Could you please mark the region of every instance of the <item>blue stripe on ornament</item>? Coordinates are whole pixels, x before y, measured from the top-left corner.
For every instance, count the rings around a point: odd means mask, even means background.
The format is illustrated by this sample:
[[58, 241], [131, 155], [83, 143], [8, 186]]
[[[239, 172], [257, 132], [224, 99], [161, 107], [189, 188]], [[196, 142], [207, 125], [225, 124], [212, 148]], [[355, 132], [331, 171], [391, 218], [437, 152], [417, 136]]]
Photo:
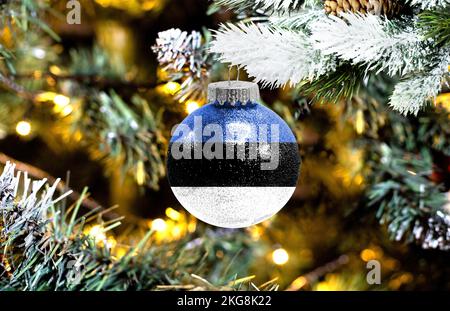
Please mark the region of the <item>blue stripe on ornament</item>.
[[[195, 128], [195, 121], [196, 117], [201, 117], [202, 134], [207, 125], [216, 124], [223, 130], [223, 142], [233, 142], [237, 139], [227, 134], [227, 126], [239, 132], [239, 128], [245, 129], [246, 127], [251, 126], [258, 128], [268, 128], [263, 142], [273, 143], [277, 142], [284, 143], [296, 143], [296, 139], [291, 130], [284, 120], [273, 111], [258, 103], [254, 103], [245, 105], [238, 105], [234, 107], [227, 106], [220, 106], [210, 103], [196, 110], [187, 117], [181, 124], [187, 125], [193, 132]], [[180, 142], [193, 135], [187, 135], [185, 133], [182, 135], [174, 135], [169, 142]], [[272, 125], [278, 126], [279, 135], [272, 136]], [[245, 141], [250, 142], [258, 142], [261, 140], [257, 137], [250, 137]], [[209, 141], [214, 134], [210, 136], [202, 135], [201, 142]]]

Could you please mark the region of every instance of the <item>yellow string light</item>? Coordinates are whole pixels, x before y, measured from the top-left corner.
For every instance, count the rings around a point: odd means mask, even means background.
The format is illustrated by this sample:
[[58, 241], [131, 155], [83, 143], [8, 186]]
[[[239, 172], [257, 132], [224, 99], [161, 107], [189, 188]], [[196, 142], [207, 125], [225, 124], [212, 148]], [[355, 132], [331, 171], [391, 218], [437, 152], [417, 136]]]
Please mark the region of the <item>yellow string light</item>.
[[114, 248], [117, 244], [117, 242], [114, 237], [110, 236], [105, 240], [104, 239], [104, 244], [110, 249]]
[[119, 247], [114, 248], [114, 253], [115, 257], [119, 259], [126, 255], [128, 253], [128, 249], [122, 246], [117, 246]]
[[441, 106], [450, 111], [450, 93], [444, 93], [439, 95], [438, 95], [436, 99], [436, 104]]
[[255, 241], [259, 240], [262, 235], [264, 231], [262, 227], [260, 226], [251, 226], [248, 230], [252, 239]]
[[106, 240], [106, 236], [103, 230], [104, 230], [102, 226], [100, 225], [95, 225], [89, 229], [88, 235], [90, 236], [97, 242]]
[[158, 243], [174, 241], [184, 237], [186, 234], [194, 232], [196, 229], [196, 219], [191, 217], [187, 217], [183, 212], [180, 212], [170, 207], [165, 210], [167, 217], [166, 219], [160, 218], [148, 221], [148, 226], [154, 233], [152, 237], [153, 240]]
[[59, 94], [58, 94], [54, 97], [53, 101], [55, 104], [57, 106], [62, 108], [70, 104], [70, 98], [69, 98], [66, 96]]
[[180, 225], [176, 225], [172, 227], [171, 234], [174, 239], [179, 239], [181, 237], [182, 233], [182, 231], [183, 231], [181, 226]]
[[73, 111], [73, 107], [70, 105], [69, 105], [65, 107], [61, 110], [60, 115], [63, 117], [70, 115]]
[[178, 221], [181, 219], [182, 215], [181, 213], [170, 207], [168, 208], [167, 208], [165, 212], [168, 217], [173, 220]]
[[200, 107], [200, 104], [196, 101], [192, 100], [188, 100], [185, 105], [186, 105], [186, 111], [189, 115], [190, 114]]
[[145, 167], [143, 161], [139, 161], [137, 165], [136, 172], [136, 180], [137, 184], [141, 186], [145, 184], [146, 180], [146, 174]]
[[31, 126], [30, 122], [26, 121], [21, 121], [17, 123], [16, 127], [16, 131], [18, 135], [23, 136], [28, 136], [31, 132]]
[[33, 77], [36, 79], [40, 79], [42, 76], [42, 72], [39, 70], [37, 70], [33, 72]]
[[158, 232], [162, 232], [166, 230], [167, 228], [167, 224], [164, 219], [158, 218], [156, 219], [154, 219], [151, 224], [151, 229]]
[[36, 94], [35, 100], [39, 102], [42, 102], [53, 101], [57, 94], [58, 93], [52, 92], [43, 92], [37, 95]]
[[197, 226], [195, 219], [192, 219], [188, 224], [187, 228], [190, 233], [191, 233], [195, 232], [196, 228], [196, 224]]
[[277, 265], [283, 265], [287, 263], [289, 259], [289, 255], [287, 251], [286, 250], [282, 248], [277, 248], [279, 249], [274, 250], [272, 254], [272, 258], [273, 262]]
[[163, 5], [164, 1], [158, 0], [126, 0], [128, 1], [120, 0], [94, 0], [103, 7], [112, 7], [118, 9], [126, 10], [132, 13], [137, 14], [160, 8]]
[[112, 236], [107, 236], [102, 225], [95, 225], [93, 226], [89, 228], [89, 227], [84, 230], [86, 234], [90, 236], [98, 246], [105, 246], [110, 249], [114, 248], [117, 244], [117, 243], [116, 239]]
[[70, 98], [64, 95], [55, 93], [56, 92], [42, 92], [35, 97], [35, 100], [39, 102], [53, 102], [55, 106], [53, 107], [54, 112], [63, 114], [62, 115], [62, 116], [66, 116], [70, 114], [73, 110], [73, 107], [69, 106], [70, 104]]
[[371, 249], [363, 249], [365, 250], [361, 251], [360, 256], [363, 261], [367, 262], [371, 260], [376, 258], [376, 253]]
[[297, 277], [290, 285], [287, 290], [290, 291], [297, 291], [304, 287], [304, 286], [308, 284], [308, 279], [304, 276], [299, 276], [301, 277]]
[[383, 251], [381, 248], [375, 245], [373, 245], [369, 247], [371, 248], [367, 248], [361, 251], [360, 256], [362, 260], [367, 262], [374, 259], [380, 259], [384, 256]]
[[56, 75], [60, 75], [61, 74], [61, 70], [58, 66], [54, 65], [50, 66], [49, 70], [52, 74]]
[[359, 109], [356, 114], [355, 131], [356, 129], [357, 134], [361, 135], [364, 132], [365, 128], [365, 122], [363, 112], [361, 109]]
[[174, 95], [180, 90], [181, 86], [180, 84], [176, 82], [171, 81], [164, 84], [163, 89], [164, 93], [168, 94], [169, 95]]

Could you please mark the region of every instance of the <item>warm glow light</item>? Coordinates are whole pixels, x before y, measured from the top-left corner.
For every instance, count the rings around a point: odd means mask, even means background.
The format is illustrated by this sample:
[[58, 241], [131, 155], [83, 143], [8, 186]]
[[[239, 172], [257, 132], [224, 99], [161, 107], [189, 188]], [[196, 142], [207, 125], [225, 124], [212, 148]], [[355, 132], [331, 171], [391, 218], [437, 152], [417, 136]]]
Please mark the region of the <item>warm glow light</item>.
[[375, 251], [371, 249], [364, 249], [360, 254], [361, 259], [366, 262], [370, 261], [371, 260], [376, 258], [377, 257]]
[[176, 225], [172, 228], [172, 229], [171, 233], [173, 237], [177, 239], [181, 237], [182, 232], [182, 228], [180, 226]]
[[200, 107], [199, 103], [196, 101], [190, 100], [186, 102], [186, 111], [189, 115], [191, 113]]
[[163, 88], [163, 89], [166, 94], [173, 95], [177, 93], [180, 89], [181, 87], [179, 83], [170, 81], [172, 82], [170, 82], [166, 83]]
[[450, 93], [445, 93], [438, 95], [436, 98], [436, 104], [441, 106], [450, 111]]
[[18, 135], [23, 136], [28, 136], [31, 132], [31, 124], [27, 121], [21, 121], [17, 123], [16, 127], [16, 131]]
[[117, 244], [117, 242], [114, 237], [110, 236], [110, 238], [109, 236], [105, 242], [105, 245], [110, 249], [114, 248]]
[[272, 254], [272, 259], [275, 264], [279, 265], [283, 265], [287, 263], [289, 259], [289, 255], [285, 249], [281, 248], [274, 250]]
[[356, 118], [355, 127], [356, 132], [361, 135], [364, 132], [365, 128], [365, 122], [363, 112], [362, 110], [358, 110], [356, 114]]
[[43, 92], [39, 94], [38, 94], [35, 99], [40, 102], [53, 101], [57, 94], [53, 92]]
[[163, 219], [157, 218], [152, 221], [151, 228], [153, 230], [159, 232], [165, 231], [167, 229], [167, 225], [165, 221]]
[[256, 241], [260, 239], [260, 238], [263, 233], [263, 228], [260, 226], [253, 226], [249, 228], [251, 238]]
[[317, 285], [316, 290], [319, 291], [331, 291], [334, 289], [326, 282], [321, 282]]
[[40, 48], [33, 48], [32, 51], [32, 53], [36, 58], [41, 59], [45, 58], [46, 54], [46, 51], [44, 49]]
[[174, 209], [170, 207], [168, 208], [167, 208], [165, 212], [167, 216], [173, 220], [177, 221], [181, 219], [181, 213], [180, 213]]
[[55, 96], [53, 100], [55, 104], [56, 105], [60, 107], [64, 107], [70, 104], [70, 99], [66, 96], [59, 94]]
[[40, 79], [42, 76], [42, 72], [39, 70], [37, 70], [33, 72], [33, 77], [36, 79]]
[[291, 283], [292, 284], [288, 287], [288, 291], [295, 291], [299, 290], [304, 287], [304, 286], [308, 284], [308, 280], [305, 276], [301, 276], [297, 278]]
[[7, 136], [7, 132], [3, 129], [0, 128], [0, 140], [5, 138]]
[[53, 65], [51, 66], [50, 66], [49, 70], [52, 74], [57, 75], [61, 74], [61, 70], [58, 66], [54, 65]]
[[188, 227], [188, 231], [191, 233], [195, 232], [196, 228], [196, 222], [197, 221], [193, 220], [189, 222]]
[[118, 247], [116, 248], [115, 249], [115, 256], [120, 259], [121, 258], [127, 254], [128, 252], [128, 250], [124, 247]]
[[94, 238], [95, 242], [107, 240], [106, 239], [106, 236], [103, 230], [104, 230], [102, 226], [98, 225], [94, 225], [89, 231], [89, 235]]
[[362, 185], [364, 181], [364, 179], [362, 175], [361, 174], [357, 174], [354, 178], [355, 183], [358, 185]]
[[69, 105], [67, 105], [67, 106], [63, 108], [61, 112], [61, 116], [65, 117], [66, 116], [67, 116], [72, 113], [73, 109], [73, 107]]
[[146, 180], [146, 173], [144, 165], [145, 164], [141, 161], [139, 161], [137, 165], [136, 172], [136, 182], [141, 186], [145, 184]]
[[144, 1], [144, 3], [142, 3], [141, 7], [144, 11], [148, 11], [153, 9], [157, 4], [157, 2], [153, 0], [148, 0], [150, 1]]

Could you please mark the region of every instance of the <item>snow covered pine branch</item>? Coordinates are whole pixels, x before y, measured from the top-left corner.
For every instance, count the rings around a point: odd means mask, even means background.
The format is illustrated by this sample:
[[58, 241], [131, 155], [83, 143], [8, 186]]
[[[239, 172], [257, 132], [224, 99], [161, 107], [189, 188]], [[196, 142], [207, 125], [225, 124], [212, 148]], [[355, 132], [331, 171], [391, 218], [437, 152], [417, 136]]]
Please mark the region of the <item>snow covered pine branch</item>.
[[266, 12], [270, 11], [275, 12], [287, 12], [292, 11], [297, 9], [301, 6], [304, 1], [302, 0], [215, 0], [214, 2], [218, 5], [226, 7], [237, 11], [254, 10], [258, 10], [262, 12]]
[[267, 86], [281, 87], [287, 84], [294, 85], [305, 79], [313, 79], [334, 69], [335, 65], [334, 59], [313, 48], [311, 40], [303, 33], [292, 30], [274, 27], [266, 24], [240, 23], [238, 25], [230, 24], [224, 25], [216, 35], [211, 47], [211, 51], [219, 54], [219, 60], [243, 67], [258, 81]]
[[[285, 8], [296, 1], [262, 1], [267, 5], [277, 3], [267, 22], [253, 23], [224, 24], [215, 34], [209, 50], [218, 54], [221, 61], [245, 68], [250, 75], [267, 86], [280, 87], [286, 85], [296, 85], [332, 75], [341, 69], [343, 64], [350, 64], [352, 70], [363, 70], [364, 78], [383, 72], [397, 79], [398, 83], [390, 99], [390, 106], [404, 114], [415, 114], [439, 93], [448, 73], [447, 65], [450, 64], [450, 49], [448, 36], [444, 38], [429, 37], [425, 33], [433, 24], [420, 23], [420, 14], [424, 8], [435, 8], [441, 10], [448, 8], [448, 0], [411, 0], [408, 4], [414, 7], [415, 16], [402, 15], [402, 11], [390, 19], [381, 14], [389, 10], [389, 6], [371, 10], [380, 14], [363, 14], [366, 10], [357, 11], [364, 5], [352, 7], [353, 12], [338, 7], [336, 16], [326, 14], [322, 6], [304, 6], [287, 14]], [[233, 7], [239, 0], [218, 0], [223, 4], [229, 3]], [[325, 2], [334, 9], [334, 0]], [[450, 13], [443, 19], [450, 20]]]

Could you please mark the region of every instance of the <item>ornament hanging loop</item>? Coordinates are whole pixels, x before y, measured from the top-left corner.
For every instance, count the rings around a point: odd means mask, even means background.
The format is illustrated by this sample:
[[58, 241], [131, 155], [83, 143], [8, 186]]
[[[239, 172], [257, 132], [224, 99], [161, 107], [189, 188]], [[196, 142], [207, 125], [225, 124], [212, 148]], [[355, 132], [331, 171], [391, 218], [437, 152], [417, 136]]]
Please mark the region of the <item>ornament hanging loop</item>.
[[[228, 67], [228, 82], [231, 82], [231, 73], [233, 66], [231, 63]], [[241, 69], [239, 65], [236, 65], [237, 71], [236, 81], [241, 81], [239, 80], [240, 78], [240, 69]]]

